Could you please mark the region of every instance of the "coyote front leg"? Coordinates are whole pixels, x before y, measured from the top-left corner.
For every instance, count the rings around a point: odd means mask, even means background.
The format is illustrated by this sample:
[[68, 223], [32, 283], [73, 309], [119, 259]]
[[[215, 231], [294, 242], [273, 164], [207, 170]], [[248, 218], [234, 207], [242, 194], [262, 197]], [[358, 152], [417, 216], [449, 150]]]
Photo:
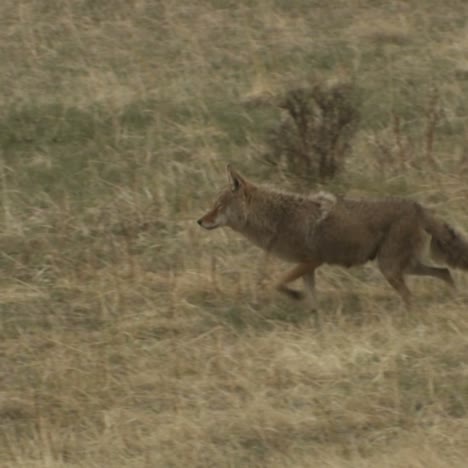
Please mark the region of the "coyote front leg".
[[288, 295], [290, 297], [297, 300], [303, 299], [304, 295], [302, 292], [289, 288], [287, 284], [307, 274], [307, 278], [308, 279], [304, 278], [305, 283], [307, 281], [306, 285], [309, 296], [312, 291], [313, 293], [314, 276], [314, 272], [317, 266], [309, 263], [302, 263], [297, 265], [283, 276], [280, 281], [277, 282], [276, 287], [277, 290]]

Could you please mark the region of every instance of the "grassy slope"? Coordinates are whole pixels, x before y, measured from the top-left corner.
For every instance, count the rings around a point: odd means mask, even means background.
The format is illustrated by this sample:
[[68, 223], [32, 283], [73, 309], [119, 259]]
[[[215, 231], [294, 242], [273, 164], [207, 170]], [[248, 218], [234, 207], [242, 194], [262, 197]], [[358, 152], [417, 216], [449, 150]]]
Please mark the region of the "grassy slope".
[[[432, 280], [413, 280], [417, 309], [404, 319], [398, 301], [372, 266], [350, 271], [324, 267], [317, 280], [325, 319], [319, 331], [300, 317], [301, 307], [273, 294], [266, 287], [285, 267], [279, 262], [265, 263], [260, 252], [229, 232], [202, 233], [193, 222], [211, 202], [215, 187], [223, 183], [225, 161], [234, 162], [254, 179], [287, 184], [286, 178], [261, 162], [259, 150], [264, 132], [278, 117], [274, 110], [244, 106], [250, 98], [276, 93], [309, 78], [352, 80], [360, 90], [362, 121], [345, 174], [332, 186], [339, 191], [411, 194], [462, 226], [468, 227], [465, 140], [468, 64], [465, 1], [367, 1], [192, 1], [106, 0], [77, 2], [5, 0], [0, 5], [0, 125], [1, 177], [0, 220], [0, 459], [4, 467], [228, 466], [309, 467], [463, 467], [468, 454], [468, 353], [467, 277], [457, 273], [459, 293], [454, 297]], [[439, 118], [428, 162], [430, 104], [435, 88], [438, 93]]]

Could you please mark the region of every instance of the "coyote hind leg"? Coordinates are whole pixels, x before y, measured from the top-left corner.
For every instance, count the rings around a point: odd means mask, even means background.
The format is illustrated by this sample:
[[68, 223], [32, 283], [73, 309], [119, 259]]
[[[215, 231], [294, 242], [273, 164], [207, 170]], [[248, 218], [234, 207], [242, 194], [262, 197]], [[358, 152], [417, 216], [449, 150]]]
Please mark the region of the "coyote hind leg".
[[315, 270], [315, 266], [307, 263], [302, 263], [297, 265], [289, 271], [277, 282], [276, 287], [277, 290], [287, 295], [292, 299], [299, 300], [303, 298], [304, 294], [300, 291], [295, 290], [288, 287], [287, 284], [301, 277], [307, 273], [313, 272]]
[[406, 284], [404, 275], [410, 271], [413, 265], [413, 271], [418, 271], [428, 273], [428, 270], [417, 264], [416, 259], [423, 242], [423, 238], [420, 229], [414, 229], [414, 222], [412, 213], [408, 213], [407, 216], [402, 217], [390, 227], [382, 244], [377, 254], [377, 260], [378, 266], [382, 274], [401, 297], [408, 311], [411, 307], [411, 293]]
[[402, 266], [397, 263], [394, 263], [393, 259], [389, 258], [384, 258], [380, 257], [382, 258], [378, 258], [378, 265], [381, 272], [388, 282], [396, 291], [399, 294], [408, 310], [411, 308], [411, 293], [407, 286], [405, 282], [403, 273], [405, 269], [400, 267]]
[[447, 283], [450, 287], [455, 287], [455, 284], [449, 269], [447, 268], [435, 267], [426, 265], [419, 261], [418, 261], [410, 267], [406, 272], [406, 273], [414, 275], [424, 276], [428, 276], [436, 278], [441, 280]]
[[381, 269], [382, 273], [389, 283], [396, 291], [402, 299], [405, 305], [406, 309], [411, 309], [411, 293], [406, 284], [402, 273], [393, 273], [389, 271], [383, 270]]

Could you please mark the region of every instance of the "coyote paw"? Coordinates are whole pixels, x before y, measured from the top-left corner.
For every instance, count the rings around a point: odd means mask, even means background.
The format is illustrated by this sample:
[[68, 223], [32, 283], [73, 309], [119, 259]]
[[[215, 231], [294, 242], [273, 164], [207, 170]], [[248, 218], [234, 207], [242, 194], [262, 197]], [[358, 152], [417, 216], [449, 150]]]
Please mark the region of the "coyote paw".
[[279, 288], [279, 291], [285, 294], [292, 299], [297, 300], [301, 300], [304, 298], [304, 294], [300, 291], [292, 289], [286, 287], [283, 287]]

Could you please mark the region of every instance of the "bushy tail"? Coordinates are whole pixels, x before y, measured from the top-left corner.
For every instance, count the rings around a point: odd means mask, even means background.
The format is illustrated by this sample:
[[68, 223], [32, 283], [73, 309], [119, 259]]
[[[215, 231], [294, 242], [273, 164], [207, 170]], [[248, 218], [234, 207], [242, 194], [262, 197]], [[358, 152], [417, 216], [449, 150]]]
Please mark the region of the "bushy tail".
[[432, 256], [436, 261], [440, 261], [452, 267], [468, 270], [468, 239], [446, 223], [437, 219], [425, 210], [424, 217], [424, 228], [432, 237], [430, 247]]

